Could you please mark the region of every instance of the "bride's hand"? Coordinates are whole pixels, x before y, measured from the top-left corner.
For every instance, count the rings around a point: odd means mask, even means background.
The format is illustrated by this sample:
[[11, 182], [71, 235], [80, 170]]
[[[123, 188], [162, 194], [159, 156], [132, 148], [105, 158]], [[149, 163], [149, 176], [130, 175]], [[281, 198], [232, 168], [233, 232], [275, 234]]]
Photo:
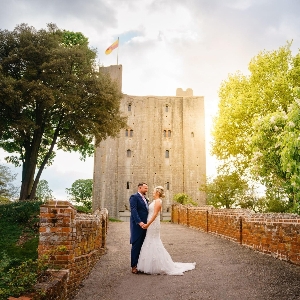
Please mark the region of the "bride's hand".
[[148, 227], [148, 224], [143, 224], [142, 228], [145, 229], [149, 228]]

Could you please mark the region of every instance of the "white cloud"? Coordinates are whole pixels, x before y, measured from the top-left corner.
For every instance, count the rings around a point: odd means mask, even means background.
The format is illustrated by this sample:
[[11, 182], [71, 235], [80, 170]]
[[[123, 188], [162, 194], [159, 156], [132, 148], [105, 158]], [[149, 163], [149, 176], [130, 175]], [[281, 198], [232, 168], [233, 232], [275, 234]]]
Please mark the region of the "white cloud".
[[227, 2], [228, 7], [229, 7], [239, 10], [245, 10], [249, 8], [249, 6], [250, 8], [252, 3], [253, 5], [253, 0], [232, 0]]

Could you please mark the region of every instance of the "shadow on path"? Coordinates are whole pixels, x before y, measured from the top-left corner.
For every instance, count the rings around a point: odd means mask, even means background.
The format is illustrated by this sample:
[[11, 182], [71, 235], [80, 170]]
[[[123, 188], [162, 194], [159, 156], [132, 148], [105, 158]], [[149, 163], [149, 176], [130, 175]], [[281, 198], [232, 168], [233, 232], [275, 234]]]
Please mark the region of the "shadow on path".
[[158, 299], [167, 300], [182, 299], [251, 300], [295, 300], [300, 300], [300, 267], [257, 252], [253, 250], [219, 237], [180, 225], [168, 223], [161, 223], [161, 238], [165, 247], [174, 261], [183, 262], [196, 262], [196, 269], [185, 273], [183, 276], [132, 274], [130, 264], [129, 222], [114, 223], [110, 221], [108, 230], [107, 253], [99, 260], [79, 291], [74, 300], [147, 300]]

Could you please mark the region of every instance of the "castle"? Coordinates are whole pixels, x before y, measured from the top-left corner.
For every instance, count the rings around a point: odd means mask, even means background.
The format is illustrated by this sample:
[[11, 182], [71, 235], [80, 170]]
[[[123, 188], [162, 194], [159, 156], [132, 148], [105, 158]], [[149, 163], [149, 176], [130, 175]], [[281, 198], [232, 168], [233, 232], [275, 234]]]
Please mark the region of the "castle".
[[[153, 188], [158, 185], [164, 186], [166, 196], [163, 202], [162, 215], [168, 218], [174, 195], [178, 193], [188, 194], [196, 202], [200, 205], [206, 204], [205, 194], [199, 191], [200, 185], [204, 183], [206, 178], [205, 136], [204, 123], [204, 97], [193, 96], [193, 92], [190, 88], [185, 91], [177, 89], [176, 96], [132, 96], [124, 94], [119, 108], [127, 117], [127, 127], [120, 132], [118, 138], [109, 138], [101, 142], [99, 146], [95, 149], [94, 164], [93, 209], [102, 208], [107, 208], [110, 217], [127, 220], [130, 215], [129, 208], [129, 196], [136, 192], [138, 183], [146, 182], [149, 188], [148, 195], [151, 201]], [[106, 67], [102, 67], [101, 70], [108, 73], [114, 79], [122, 90], [122, 64]]]

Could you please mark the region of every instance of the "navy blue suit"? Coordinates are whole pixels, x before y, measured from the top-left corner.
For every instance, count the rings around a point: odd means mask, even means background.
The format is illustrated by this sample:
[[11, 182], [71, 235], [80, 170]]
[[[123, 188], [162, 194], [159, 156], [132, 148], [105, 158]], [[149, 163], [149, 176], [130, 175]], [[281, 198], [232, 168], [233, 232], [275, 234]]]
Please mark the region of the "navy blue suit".
[[139, 223], [142, 222], [146, 224], [148, 215], [148, 207], [139, 193], [131, 195], [129, 200], [130, 204], [131, 215], [130, 220], [130, 243], [132, 244], [131, 253], [131, 267], [137, 266], [139, 256], [142, 245], [146, 235], [146, 230], [140, 227]]

